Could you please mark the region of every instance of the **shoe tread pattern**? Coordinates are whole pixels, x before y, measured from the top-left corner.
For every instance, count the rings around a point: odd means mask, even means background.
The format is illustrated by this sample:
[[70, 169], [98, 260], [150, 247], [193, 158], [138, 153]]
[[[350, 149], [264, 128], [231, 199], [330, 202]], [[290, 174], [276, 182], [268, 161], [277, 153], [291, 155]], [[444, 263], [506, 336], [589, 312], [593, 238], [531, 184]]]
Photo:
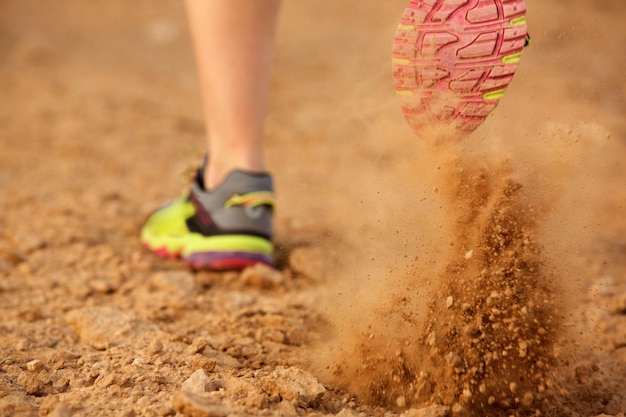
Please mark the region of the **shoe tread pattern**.
[[393, 79], [405, 117], [418, 134], [425, 125], [453, 124], [459, 132], [468, 133], [476, 129], [495, 108], [504, 90], [510, 83], [518, 66], [519, 55], [524, 47], [527, 35], [525, 19], [526, 8], [523, 0], [412, 0], [403, 14], [394, 39], [393, 52]]

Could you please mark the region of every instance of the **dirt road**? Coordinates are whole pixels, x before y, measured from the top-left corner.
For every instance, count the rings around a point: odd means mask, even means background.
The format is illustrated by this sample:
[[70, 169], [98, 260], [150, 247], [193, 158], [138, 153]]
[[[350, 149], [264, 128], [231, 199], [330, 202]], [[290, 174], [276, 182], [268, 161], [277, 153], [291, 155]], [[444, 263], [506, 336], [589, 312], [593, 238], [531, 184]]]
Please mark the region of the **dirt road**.
[[509, 90], [487, 122], [459, 144], [437, 138], [417, 138], [405, 123], [393, 92], [390, 57], [393, 34], [405, 1], [361, 3], [342, 1], [286, 2], [281, 16], [267, 125], [267, 152], [278, 190], [277, 235], [279, 271], [255, 268], [241, 274], [193, 272], [175, 262], [157, 259], [139, 248], [138, 231], [147, 213], [185, 188], [184, 173], [199, 160], [205, 140], [195, 70], [181, 2], [109, 0], [105, 2], [0, 0], [0, 399], [0, 416], [354, 416], [535, 415], [576, 416], [617, 415], [626, 411], [626, 171], [625, 3], [621, 0], [527, 0], [532, 43]]

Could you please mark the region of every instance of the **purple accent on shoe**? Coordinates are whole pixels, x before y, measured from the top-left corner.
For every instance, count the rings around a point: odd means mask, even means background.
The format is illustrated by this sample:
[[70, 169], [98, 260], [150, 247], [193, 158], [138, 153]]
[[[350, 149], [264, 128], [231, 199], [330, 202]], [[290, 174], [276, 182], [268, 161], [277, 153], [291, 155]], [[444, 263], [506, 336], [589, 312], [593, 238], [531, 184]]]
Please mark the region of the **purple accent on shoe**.
[[184, 257], [185, 262], [195, 268], [226, 269], [232, 269], [239, 270], [257, 263], [262, 263], [271, 266], [275, 266], [271, 256], [259, 253], [241, 252], [197, 252]]

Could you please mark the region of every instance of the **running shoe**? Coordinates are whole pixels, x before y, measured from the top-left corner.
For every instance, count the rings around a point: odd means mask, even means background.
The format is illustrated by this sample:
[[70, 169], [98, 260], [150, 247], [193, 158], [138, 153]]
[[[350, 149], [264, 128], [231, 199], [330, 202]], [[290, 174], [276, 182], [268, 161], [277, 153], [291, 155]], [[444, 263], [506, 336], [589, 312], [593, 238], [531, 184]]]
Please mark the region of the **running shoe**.
[[426, 129], [450, 126], [460, 135], [468, 134], [477, 128], [495, 108], [517, 70], [522, 50], [529, 40], [526, 21], [526, 8], [524, 0], [412, 0], [403, 14], [395, 35], [393, 47], [393, 75], [395, 88], [407, 121], [420, 137]]
[[273, 185], [271, 175], [262, 173], [258, 174], [238, 170], [232, 171], [215, 190], [206, 191], [203, 182], [204, 163], [193, 179], [190, 189], [177, 198], [161, 207], [150, 215], [141, 230], [141, 241], [143, 246], [159, 256], [170, 258], [180, 258], [194, 269], [225, 270], [241, 270], [249, 266], [259, 263], [273, 266], [272, 221], [274, 204]]

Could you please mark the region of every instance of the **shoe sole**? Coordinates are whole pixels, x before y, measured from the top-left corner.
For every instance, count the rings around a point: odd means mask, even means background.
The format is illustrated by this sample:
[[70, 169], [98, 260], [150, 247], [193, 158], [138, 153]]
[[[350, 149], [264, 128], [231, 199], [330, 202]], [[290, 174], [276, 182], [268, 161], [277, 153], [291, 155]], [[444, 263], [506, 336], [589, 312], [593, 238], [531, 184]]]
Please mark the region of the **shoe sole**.
[[[197, 270], [212, 270], [216, 271], [235, 270], [241, 270], [260, 263], [273, 267], [272, 244], [264, 239], [251, 236], [220, 236], [208, 238], [200, 236], [173, 238], [160, 238], [152, 236], [147, 232], [142, 232], [141, 246], [162, 258], [171, 259], [181, 259], [190, 267]], [[241, 250], [242, 247], [251, 250]]]
[[450, 127], [455, 134], [464, 135], [474, 131], [496, 107], [505, 90], [516, 72], [521, 53], [527, 41], [526, 8], [524, 0], [412, 0], [404, 12], [394, 38], [393, 51], [393, 73], [394, 85], [405, 117], [409, 124], [420, 137], [433, 128]]

